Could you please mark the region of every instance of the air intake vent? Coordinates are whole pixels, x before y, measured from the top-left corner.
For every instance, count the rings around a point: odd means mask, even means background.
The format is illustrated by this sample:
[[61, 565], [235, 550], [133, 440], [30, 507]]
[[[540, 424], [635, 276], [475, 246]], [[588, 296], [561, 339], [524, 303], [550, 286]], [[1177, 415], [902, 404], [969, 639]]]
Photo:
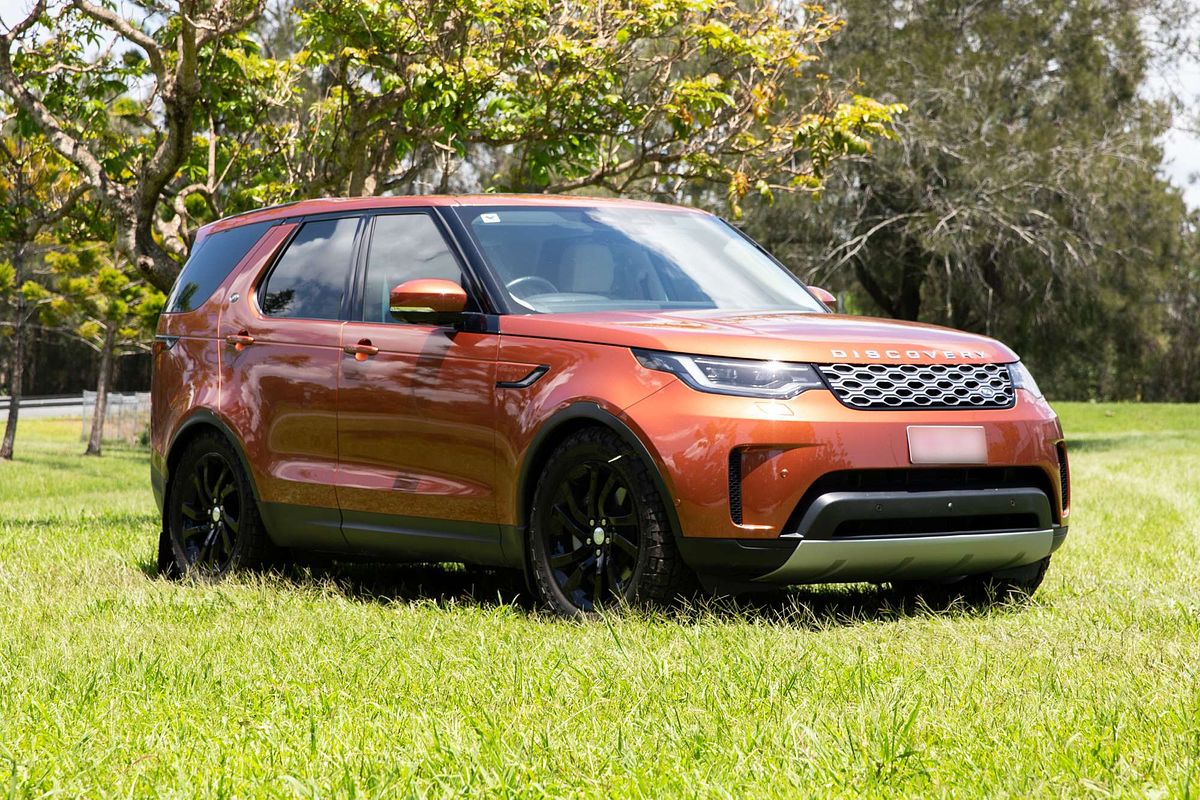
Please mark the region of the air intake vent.
[[902, 364], [831, 364], [818, 367], [834, 393], [843, 404], [853, 408], [877, 410], [902, 409], [1003, 408], [1012, 407], [1015, 397], [1008, 366], [998, 364], [936, 364], [932, 365]]
[[739, 525], [743, 524], [743, 513], [741, 489], [742, 485], [742, 455], [739, 450], [735, 449], [730, 452], [729, 459], [729, 498], [731, 518], [734, 523]]
[[1065, 442], [1059, 442], [1056, 447], [1057, 451], [1059, 473], [1061, 489], [1061, 500], [1062, 510], [1065, 511], [1069, 508], [1070, 500], [1070, 487], [1068, 463]]

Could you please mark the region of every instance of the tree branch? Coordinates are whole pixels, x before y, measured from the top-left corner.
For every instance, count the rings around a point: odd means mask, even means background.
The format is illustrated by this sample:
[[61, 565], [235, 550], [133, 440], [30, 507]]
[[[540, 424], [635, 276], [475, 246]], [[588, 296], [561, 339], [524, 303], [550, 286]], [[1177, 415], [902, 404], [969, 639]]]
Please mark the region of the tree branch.
[[109, 9], [93, 5], [85, 0], [72, 0], [72, 5], [86, 15], [116, 32], [121, 36], [139, 47], [146, 53], [156, 77], [161, 84], [166, 81], [167, 75], [162, 50], [154, 39], [144, 32], [136, 28], [126, 20]]

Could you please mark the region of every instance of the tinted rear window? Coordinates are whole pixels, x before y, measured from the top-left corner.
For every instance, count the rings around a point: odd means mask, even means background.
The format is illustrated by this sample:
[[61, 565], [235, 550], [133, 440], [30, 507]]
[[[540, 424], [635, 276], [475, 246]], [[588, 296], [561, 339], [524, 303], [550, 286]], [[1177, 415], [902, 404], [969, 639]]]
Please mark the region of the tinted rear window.
[[192, 253], [177, 279], [166, 305], [165, 312], [170, 313], [190, 311], [204, 304], [212, 295], [215, 290], [245, 256], [273, 223], [264, 222], [234, 228], [208, 235]]
[[355, 233], [359, 222], [357, 217], [312, 221], [303, 225], [276, 264], [259, 293], [261, 309], [271, 316], [317, 319], [338, 319], [349, 274]]

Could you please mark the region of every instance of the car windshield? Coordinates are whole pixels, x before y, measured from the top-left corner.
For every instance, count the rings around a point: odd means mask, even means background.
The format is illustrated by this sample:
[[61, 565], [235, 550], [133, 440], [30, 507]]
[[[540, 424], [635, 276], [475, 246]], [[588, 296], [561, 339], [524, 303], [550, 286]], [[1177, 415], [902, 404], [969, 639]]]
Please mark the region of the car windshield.
[[496, 272], [516, 307], [542, 313], [564, 312], [715, 309], [747, 311], [774, 310], [817, 312], [825, 311], [797, 279], [719, 218], [704, 214], [626, 206], [564, 207], [499, 206], [495, 207], [461, 207], [457, 210], [492, 269]]

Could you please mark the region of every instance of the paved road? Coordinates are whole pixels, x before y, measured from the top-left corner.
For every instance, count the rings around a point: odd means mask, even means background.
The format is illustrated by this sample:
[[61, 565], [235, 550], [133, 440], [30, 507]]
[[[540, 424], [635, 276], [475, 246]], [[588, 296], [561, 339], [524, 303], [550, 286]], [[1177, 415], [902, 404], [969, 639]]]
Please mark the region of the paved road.
[[[20, 419], [71, 417], [77, 419], [81, 418], [83, 407], [81, 401], [69, 405], [39, 406], [28, 407], [23, 405], [20, 412]], [[0, 409], [0, 421], [7, 420], [8, 414], [7, 406]]]

